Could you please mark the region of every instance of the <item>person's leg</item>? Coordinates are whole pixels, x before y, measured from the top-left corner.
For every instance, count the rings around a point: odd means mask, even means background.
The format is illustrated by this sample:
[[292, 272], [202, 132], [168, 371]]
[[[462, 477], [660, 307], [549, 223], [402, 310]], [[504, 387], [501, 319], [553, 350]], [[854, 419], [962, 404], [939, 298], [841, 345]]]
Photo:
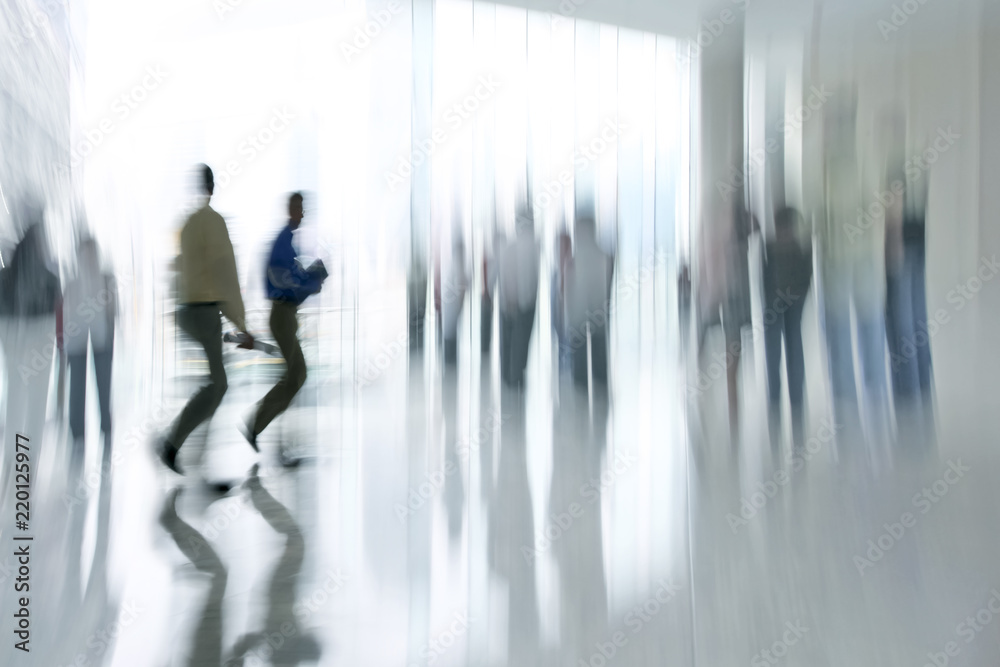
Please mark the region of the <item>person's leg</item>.
[[929, 399], [932, 389], [932, 361], [929, 335], [927, 331], [928, 319], [926, 297], [926, 269], [925, 246], [923, 242], [916, 242], [907, 252], [907, 258], [909, 265], [908, 275], [911, 283], [912, 310], [915, 330], [924, 332], [928, 339], [926, 343], [917, 347], [917, 372], [920, 390], [926, 401]]
[[272, 305], [270, 320], [271, 331], [286, 362], [286, 370], [283, 376], [259, 403], [253, 426], [253, 435], [258, 435], [279, 415], [286, 410], [297, 393], [305, 383], [307, 372], [303, 354], [297, 336], [298, 327], [297, 308], [294, 304], [275, 301]]
[[843, 267], [827, 266], [823, 274], [824, 292], [822, 296], [823, 331], [827, 348], [830, 388], [834, 405], [834, 421], [839, 424], [856, 423], [857, 407], [853, 355], [852, 335], [850, 317], [850, 296], [847, 284], [850, 278]]
[[83, 438], [85, 431], [85, 413], [87, 378], [87, 356], [86, 352], [68, 354], [68, 359], [70, 371], [70, 412], [69, 417], [71, 434], [74, 440]]
[[801, 324], [805, 301], [801, 299], [790, 305], [782, 317], [785, 348], [785, 364], [790, 402], [793, 441], [795, 445], [801, 448], [804, 428], [804, 378], [805, 368]]
[[110, 462], [111, 448], [112, 416], [111, 405], [111, 389], [113, 362], [113, 346], [109, 345], [106, 349], [94, 350], [94, 360], [101, 419], [101, 430], [104, 440], [104, 444], [102, 460], [105, 465]]
[[68, 354], [68, 360], [70, 371], [70, 412], [69, 419], [72, 439], [70, 461], [70, 479], [74, 483], [80, 474], [85, 452], [85, 415], [87, 376], [87, 353]]
[[780, 405], [781, 391], [781, 377], [782, 331], [785, 326], [785, 315], [771, 311], [765, 315], [764, 324], [765, 359], [766, 365], [769, 403], [772, 411]]
[[727, 381], [728, 409], [731, 442], [734, 446], [738, 444], [739, 428], [739, 372], [742, 349], [742, 318], [738, 316], [738, 308], [733, 306], [732, 301], [723, 309], [722, 322], [726, 342], [725, 359]]
[[888, 413], [888, 390], [885, 366], [885, 341], [884, 306], [867, 309], [857, 308], [859, 352], [863, 381], [866, 433], [873, 453], [882, 452], [889, 436]]
[[209, 382], [200, 389], [189, 401], [175, 422], [165, 444], [175, 455], [193, 430], [212, 416], [222, 401], [228, 387], [222, 355], [222, 336], [221, 317], [217, 306], [197, 305], [183, 308], [178, 314], [178, 320], [182, 330], [190, 336], [203, 347], [209, 366]]
[[511, 315], [510, 332], [510, 343], [506, 347], [510, 360], [508, 370], [509, 376], [508, 380], [510, 385], [517, 386], [523, 383], [527, 361], [528, 351], [534, 320], [534, 308], [527, 311], [518, 311]]
[[513, 324], [514, 317], [511, 313], [500, 311], [500, 367], [501, 377], [504, 383], [511, 384], [511, 367], [512, 369], [511, 352], [512, 348], [511, 341], [514, 327]]
[[889, 273], [886, 278], [886, 300], [885, 317], [886, 335], [890, 357], [890, 372], [892, 380], [892, 391], [898, 406], [905, 408], [917, 393], [919, 382], [917, 367], [916, 351], [913, 346], [915, 340], [912, 286], [912, 280], [905, 259], [904, 264], [897, 273]]
[[607, 333], [607, 324], [602, 326], [596, 325], [591, 328], [591, 337], [592, 374], [595, 385], [606, 386], [608, 381], [607, 361], [608, 359], [608, 347], [609, 343]]

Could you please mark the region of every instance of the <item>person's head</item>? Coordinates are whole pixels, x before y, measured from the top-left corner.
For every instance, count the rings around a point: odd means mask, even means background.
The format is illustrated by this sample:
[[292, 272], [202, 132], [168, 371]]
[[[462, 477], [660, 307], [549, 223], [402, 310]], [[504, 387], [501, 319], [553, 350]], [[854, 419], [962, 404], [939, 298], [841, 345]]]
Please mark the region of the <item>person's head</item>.
[[289, 196], [288, 204], [289, 226], [294, 230], [299, 227], [304, 216], [304, 200], [303, 195], [299, 192], [294, 192]]
[[210, 198], [214, 193], [214, 174], [211, 168], [205, 164], [201, 164], [196, 168], [200, 193]]

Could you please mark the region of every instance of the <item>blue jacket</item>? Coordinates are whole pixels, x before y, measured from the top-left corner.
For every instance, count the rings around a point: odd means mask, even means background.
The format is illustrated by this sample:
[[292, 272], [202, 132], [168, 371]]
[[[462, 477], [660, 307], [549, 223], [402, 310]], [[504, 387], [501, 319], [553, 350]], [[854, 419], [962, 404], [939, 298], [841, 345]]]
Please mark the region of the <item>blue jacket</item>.
[[292, 242], [293, 232], [287, 224], [278, 235], [272, 247], [266, 271], [266, 291], [268, 299], [300, 304], [309, 296], [319, 291], [321, 284], [320, 280], [302, 268], [296, 259], [297, 254]]

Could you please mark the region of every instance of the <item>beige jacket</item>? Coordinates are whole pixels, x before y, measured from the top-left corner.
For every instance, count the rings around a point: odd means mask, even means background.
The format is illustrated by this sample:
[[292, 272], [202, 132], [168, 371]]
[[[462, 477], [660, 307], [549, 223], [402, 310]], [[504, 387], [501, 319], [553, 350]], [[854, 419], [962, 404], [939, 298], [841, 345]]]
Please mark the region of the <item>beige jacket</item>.
[[179, 272], [179, 302], [183, 304], [218, 302], [223, 315], [235, 324], [240, 331], [246, 331], [245, 313], [234, 254], [225, 220], [207, 204], [190, 216], [182, 228], [180, 241], [181, 249], [177, 267]]

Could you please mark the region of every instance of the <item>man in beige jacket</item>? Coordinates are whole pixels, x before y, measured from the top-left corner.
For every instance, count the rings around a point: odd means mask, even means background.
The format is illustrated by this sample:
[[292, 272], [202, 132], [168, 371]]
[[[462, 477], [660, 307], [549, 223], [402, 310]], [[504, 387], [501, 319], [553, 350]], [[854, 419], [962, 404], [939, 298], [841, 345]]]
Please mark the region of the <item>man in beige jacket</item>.
[[180, 239], [180, 254], [177, 260], [178, 282], [178, 301], [177, 322], [181, 329], [203, 347], [209, 364], [209, 382], [192, 397], [159, 445], [159, 455], [162, 462], [176, 473], [183, 474], [176, 461], [178, 451], [192, 431], [212, 416], [220, 404], [227, 389], [227, 383], [222, 354], [222, 327], [220, 313], [235, 324], [244, 335], [239, 347], [252, 350], [253, 338], [246, 331], [245, 314], [233, 250], [225, 221], [209, 204], [214, 188], [214, 174], [207, 165], [199, 165], [198, 172], [202, 193], [206, 198], [203, 206], [190, 215], [183, 227]]

